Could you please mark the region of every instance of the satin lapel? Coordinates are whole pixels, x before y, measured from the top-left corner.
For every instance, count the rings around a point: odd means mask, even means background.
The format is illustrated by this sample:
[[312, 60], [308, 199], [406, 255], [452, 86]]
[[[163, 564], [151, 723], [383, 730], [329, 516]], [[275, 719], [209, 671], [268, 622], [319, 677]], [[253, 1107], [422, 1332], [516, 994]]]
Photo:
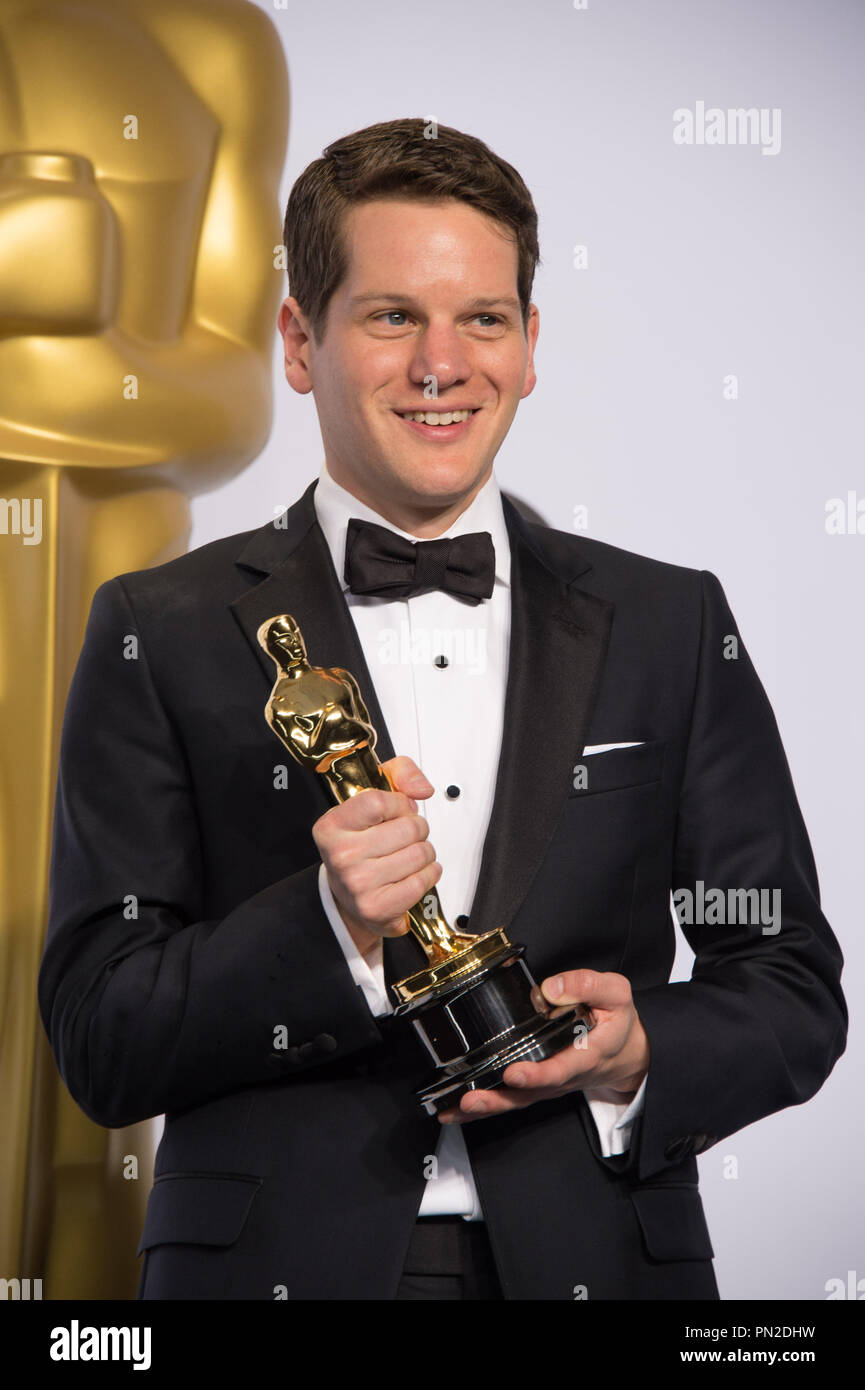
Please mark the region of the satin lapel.
[[545, 540], [543, 529], [529, 529], [507, 498], [502, 498], [512, 551], [511, 590], [512, 604], [510, 648], [502, 744], [493, 805], [470, 917], [470, 930], [475, 934], [510, 924], [521, 905], [550, 842], [572, 786], [573, 770], [582, 753], [601, 679], [615, 605], [575, 587], [574, 576], [591, 567], [574, 559], [573, 548], [564, 549], [555, 531]]
[[296, 620], [304, 638], [310, 663], [322, 667], [344, 667], [356, 677], [377, 735], [376, 751], [382, 763], [395, 755], [359, 639], [332, 562], [327, 544], [316, 517], [312, 496], [314, 487], [312, 483], [300, 500], [285, 515], [283, 527], [269, 525], [255, 532], [236, 562], [242, 567], [267, 576], [230, 605], [262, 672], [262, 722], [266, 694], [274, 684], [277, 668], [257, 642], [256, 631], [266, 619], [286, 612]]
[[[358, 636], [333, 565], [329, 549], [317, 520], [313, 500], [314, 482], [284, 517], [282, 526], [267, 525], [255, 532], [236, 561], [242, 567], [267, 577], [230, 605], [262, 673], [261, 688], [262, 724], [264, 720], [264, 703], [277, 675], [273, 663], [257, 642], [258, 627], [268, 618], [286, 612], [296, 619], [306, 643], [310, 664], [326, 667], [342, 666], [355, 676], [377, 735], [376, 753], [383, 763], [395, 754]], [[426, 962], [420, 946], [412, 938], [383, 941], [383, 966], [386, 983], [409, 974]], [[318, 777], [310, 777], [310, 794], [316, 798], [322, 815], [333, 803]]]

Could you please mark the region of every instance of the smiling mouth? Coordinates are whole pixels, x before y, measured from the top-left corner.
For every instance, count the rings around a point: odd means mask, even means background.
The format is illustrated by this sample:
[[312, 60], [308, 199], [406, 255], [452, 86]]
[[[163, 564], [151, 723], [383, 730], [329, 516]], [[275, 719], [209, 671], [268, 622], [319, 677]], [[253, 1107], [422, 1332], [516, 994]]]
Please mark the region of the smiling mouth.
[[409, 422], [419, 423], [432, 427], [444, 427], [464, 423], [477, 412], [477, 408], [461, 410], [440, 412], [429, 411], [395, 412], [403, 419]]

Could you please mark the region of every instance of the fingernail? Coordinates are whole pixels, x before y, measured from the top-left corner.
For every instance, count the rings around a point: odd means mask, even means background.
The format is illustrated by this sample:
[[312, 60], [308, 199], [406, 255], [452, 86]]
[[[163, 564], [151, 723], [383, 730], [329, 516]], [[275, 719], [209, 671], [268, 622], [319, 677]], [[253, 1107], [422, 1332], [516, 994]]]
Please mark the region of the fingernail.
[[559, 997], [562, 993], [564, 988], [564, 981], [562, 976], [558, 975], [548, 980], [545, 985], [544, 991], [547, 996]]
[[524, 1072], [517, 1072], [510, 1077], [507, 1084], [516, 1087], [520, 1087], [526, 1084], [526, 1077]]
[[484, 1101], [477, 1098], [473, 1098], [468, 1101], [464, 1108], [467, 1112], [483, 1112], [486, 1108], [486, 1104]]
[[409, 783], [410, 787], [418, 792], [429, 791], [433, 789], [430, 781], [422, 774], [416, 774], [411, 779]]

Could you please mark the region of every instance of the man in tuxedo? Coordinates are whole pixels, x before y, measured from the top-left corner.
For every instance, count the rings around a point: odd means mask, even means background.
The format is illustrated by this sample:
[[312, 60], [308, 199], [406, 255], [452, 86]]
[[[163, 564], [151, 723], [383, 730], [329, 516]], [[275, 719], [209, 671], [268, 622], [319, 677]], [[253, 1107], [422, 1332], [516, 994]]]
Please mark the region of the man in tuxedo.
[[[289, 385], [315, 397], [326, 455], [318, 478], [275, 524], [212, 543], [166, 565], [112, 579], [97, 592], [66, 712], [58, 787], [50, 926], [40, 980], [41, 1013], [68, 1089], [90, 1117], [111, 1127], [166, 1113], [143, 1238], [142, 1298], [717, 1299], [694, 1156], [756, 1119], [814, 1095], [845, 1048], [840, 949], [820, 909], [816, 871], [775, 722], [716, 577], [527, 522], [498, 488], [492, 466], [521, 399], [532, 391], [539, 313], [529, 297], [537, 252], [535, 208], [519, 175], [478, 141], [443, 126], [425, 147], [420, 121], [372, 126], [330, 146], [294, 185], [285, 222], [291, 292], [279, 315]], [[478, 934], [500, 926], [522, 943], [550, 1004], [586, 1003], [596, 1026], [546, 1062], [512, 1064], [500, 1089], [475, 1092], [435, 1119], [414, 1098], [430, 1067], [408, 1026], [393, 1018], [387, 985], [420, 965], [404, 916], [433, 884], [458, 930]], [[255, 639], [262, 622], [284, 612], [296, 619], [313, 664], [353, 674], [394, 786], [332, 805], [320, 780], [288, 759], [263, 718], [274, 667]], [[696, 957], [690, 982], [668, 983], [675, 948], [671, 890]], [[754, 912], [768, 889], [778, 917]]]

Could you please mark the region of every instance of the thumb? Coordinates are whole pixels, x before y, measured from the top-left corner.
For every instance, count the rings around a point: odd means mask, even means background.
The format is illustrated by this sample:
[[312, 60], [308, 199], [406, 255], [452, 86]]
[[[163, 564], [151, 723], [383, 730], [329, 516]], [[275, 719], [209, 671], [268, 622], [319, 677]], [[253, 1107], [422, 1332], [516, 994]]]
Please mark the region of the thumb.
[[541, 986], [544, 995], [553, 1005], [565, 1005], [582, 1004], [606, 1010], [621, 1006], [629, 1002], [631, 998], [630, 984], [627, 978], [614, 972], [601, 972], [589, 969], [564, 971], [558, 975], [545, 978]]
[[427, 798], [433, 794], [435, 788], [412, 759], [406, 756], [397, 756], [382, 765], [394, 789], [412, 797]]

